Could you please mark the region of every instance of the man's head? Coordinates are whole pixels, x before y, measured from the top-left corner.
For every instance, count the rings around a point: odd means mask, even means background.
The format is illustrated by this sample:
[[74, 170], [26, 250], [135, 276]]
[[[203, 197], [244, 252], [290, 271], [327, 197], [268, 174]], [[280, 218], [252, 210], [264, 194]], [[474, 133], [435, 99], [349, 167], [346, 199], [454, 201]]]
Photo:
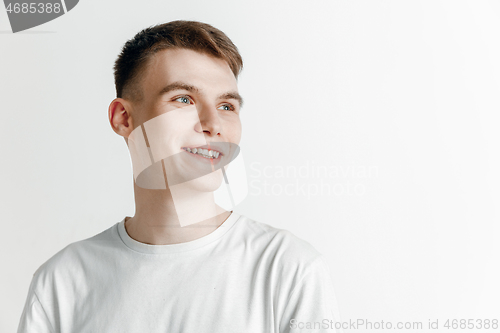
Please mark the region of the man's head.
[[177, 48], [191, 50], [224, 60], [229, 66], [236, 79], [243, 66], [242, 59], [236, 47], [226, 35], [221, 31], [208, 24], [194, 21], [174, 21], [144, 29], [136, 34], [134, 38], [126, 42], [119, 56], [115, 62], [114, 73], [117, 97], [137, 101], [143, 98], [140, 83], [149, 60], [160, 51]]
[[[109, 120], [115, 132], [127, 139], [133, 130], [147, 121], [162, 115], [162, 119], [173, 119], [163, 125], [170, 130], [163, 130], [159, 138], [163, 141], [162, 146], [169, 151], [168, 156], [178, 153], [177, 167], [169, 169], [172, 173], [183, 174], [193, 174], [197, 164], [205, 162], [193, 159], [186, 148], [197, 147], [201, 139], [207, 143], [226, 143], [238, 145], [241, 137], [241, 125], [239, 115], [242, 100], [239, 94], [236, 79], [242, 68], [242, 59], [234, 45], [225, 34], [207, 24], [187, 21], [175, 21], [143, 30], [126, 43], [115, 64], [115, 78], [117, 97], [109, 106]], [[213, 176], [211, 181], [198, 182], [206, 189], [217, 187], [220, 182], [220, 176]], [[189, 106], [195, 109], [195, 118], [184, 118], [189, 114], [178, 111]]]

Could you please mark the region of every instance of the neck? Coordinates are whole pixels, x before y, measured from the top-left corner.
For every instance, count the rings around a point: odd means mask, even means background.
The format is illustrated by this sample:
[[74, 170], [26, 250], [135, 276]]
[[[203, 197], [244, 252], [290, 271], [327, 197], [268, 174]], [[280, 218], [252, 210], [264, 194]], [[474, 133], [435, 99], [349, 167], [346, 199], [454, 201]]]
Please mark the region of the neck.
[[210, 218], [201, 217], [193, 223], [186, 225], [183, 216], [179, 216], [179, 210], [174, 207], [200, 207], [197, 203], [205, 199], [208, 193], [200, 192], [190, 192], [188, 195], [180, 197], [176, 195], [175, 200], [175, 205], [170, 189], [162, 190], [151, 190], [138, 187], [134, 181], [134, 188], [136, 208], [136, 214], [131, 218], [126, 217], [125, 226], [126, 230], [130, 237], [140, 242], [153, 245], [162, 245], [183, 243], [197, 239], [209, 234], [219, 227], [229, 216], [231, 212], [225, 210], [214, 203], [213, 205], [215, 213]]

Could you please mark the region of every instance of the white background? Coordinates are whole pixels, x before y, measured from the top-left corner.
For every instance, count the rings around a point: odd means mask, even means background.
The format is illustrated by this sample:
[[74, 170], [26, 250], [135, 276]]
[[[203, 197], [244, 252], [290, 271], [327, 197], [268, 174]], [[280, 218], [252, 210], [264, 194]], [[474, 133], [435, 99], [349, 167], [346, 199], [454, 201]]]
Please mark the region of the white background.
[[[342, 320], [417, 321], [456, 319], [500, 319], [499, 225], [500, 151], [499, 111], [500, 5], [498, 1], [215, 1], [112, 1], [82, 0], [73, 10], [52, 22], [12, 35], [5, 10], [0, 7], [0, 108], [2, 123], [0, 134], [0, 205], [1, 221], [0, 262], [0, 332], [16, 331], [33, 272], [44, 262], [68, 244], [94, 235], [134, 213], [133, 186], [130, 159], [124, 140], [113, 132], [107, 120], [107, 106], [115, 96], [112, 65], [124, 42], [144, 27], [177, 19], [206, 21], [225, 32], [241, 50], [245, 65], [239, 84], [246, 103], [242, 111], [243, 135], [241, 144], [247, 170], [250, 194], [236, 211], [253, 219], [290, 231], [314, 245], [329, 261]], [[296, 179], [276, 172], [286, 168], [302, 172]], [[321, 168], [331, 170], [323, 180], [312, 173]]]

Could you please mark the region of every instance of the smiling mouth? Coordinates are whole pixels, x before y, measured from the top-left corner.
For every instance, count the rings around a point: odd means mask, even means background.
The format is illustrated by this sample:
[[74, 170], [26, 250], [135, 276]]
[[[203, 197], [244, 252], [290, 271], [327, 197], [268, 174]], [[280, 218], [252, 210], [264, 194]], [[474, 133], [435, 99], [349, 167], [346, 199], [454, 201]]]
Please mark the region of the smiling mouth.
[[218, 151], [212, 149], [200, 148], [194, 148], [182, 147], [182, 149], [192, 154], [198, 155], [208, 159], [217, 159], [218, 157], [224, 155]]

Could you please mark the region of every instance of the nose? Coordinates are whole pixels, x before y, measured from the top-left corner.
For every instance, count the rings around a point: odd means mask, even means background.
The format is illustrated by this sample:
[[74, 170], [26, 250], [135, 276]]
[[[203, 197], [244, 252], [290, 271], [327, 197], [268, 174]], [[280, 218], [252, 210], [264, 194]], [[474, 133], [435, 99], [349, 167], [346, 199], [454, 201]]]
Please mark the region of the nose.
[[196, 131], [202, 133], [200, 132], [204, 132], [206, 136], [213, 137], [217, 137], [221, 135], [222, 130], [222, 126], [218, 111], [215, 107], [206, 105], [201, 107], [198, 103], [198, 114], [200, 122], [196, 126]]

